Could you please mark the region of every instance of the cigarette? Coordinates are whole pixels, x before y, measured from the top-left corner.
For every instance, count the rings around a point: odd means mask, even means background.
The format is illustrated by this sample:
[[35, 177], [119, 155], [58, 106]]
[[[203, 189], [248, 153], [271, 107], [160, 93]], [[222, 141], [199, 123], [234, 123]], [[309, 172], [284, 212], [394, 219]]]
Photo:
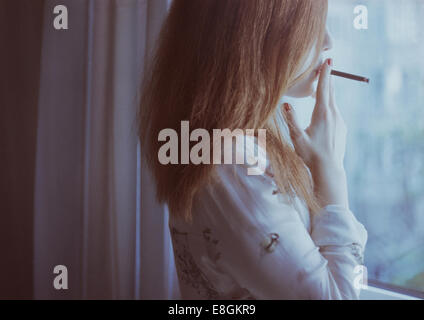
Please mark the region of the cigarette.
[[331, 73], [331, 75], [337, 76], [353, 80], [362, 82], [369, 83], [370, 79], [362, 76], [360, 76], [351, 74], [343, 72], [338, 71], [336, 70], [332, 70]]

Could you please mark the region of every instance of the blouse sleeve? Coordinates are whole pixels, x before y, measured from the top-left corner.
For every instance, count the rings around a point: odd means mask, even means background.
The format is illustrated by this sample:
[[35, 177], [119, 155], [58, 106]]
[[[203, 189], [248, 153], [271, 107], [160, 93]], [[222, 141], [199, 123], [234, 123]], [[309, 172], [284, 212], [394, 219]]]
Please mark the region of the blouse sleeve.
[[218, 261], [219, 267], [232, 277], [240, 286], [249, 290], [251, 294], [259, 299], [358, 299], [360, 290], [355, 284], [357, 266], [362, 265], [363, 253], [367, 239], [367, 232], [362, 224], [358, 222], [352, 212], [347, 208], [337, 205], [328, 205], [317, 214], [311, 216], [311, 232], [308, 231], [295, 208], [282, 194], [276, 192], [277, 187], [273, 179], [265, 175], [247, 175], [246, 167], [242, 165], [221, 165], [219, 169], [220, 182], [209, 188], [209, 195], [215, 208], [210, 218], [220, 241], [221, 256]]

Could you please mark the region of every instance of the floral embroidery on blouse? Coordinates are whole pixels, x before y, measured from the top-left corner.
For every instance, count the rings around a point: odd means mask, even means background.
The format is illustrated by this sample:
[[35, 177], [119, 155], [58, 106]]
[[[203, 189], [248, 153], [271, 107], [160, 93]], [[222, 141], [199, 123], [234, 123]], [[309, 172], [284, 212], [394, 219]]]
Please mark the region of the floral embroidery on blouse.
[[361, 245], [357, 243], [353, 243], [349, 246], [351, 247], [351, 251], [354, 257], [355, 257], [358, 264], [363, 265], [364, 263], [364, 251]]
[[[189, 249], [188, 233], [179, 231], [174, 226], [171, 229], [172, 238], [174, 239], [174, 244], [175, 262], [181, 274], [180, 280], [183, 281], [197, 291], [198, 295], [204, 296], [208, 299], [219, 299], [219, 294], [214, 286], [198, 266]], [[211, 237], [211, 229], [207, 228], [202, 232], [203, 238], [207, 243], [215, 245], [220, 241]], [[215, 261], [221, 257], [219, 251], [214, 258]]]
[[274, 251], [279, 239], [279, 234], [277, 233], [271, 233], [262, 241], [261, 245], [265, 251], [269, 253]]

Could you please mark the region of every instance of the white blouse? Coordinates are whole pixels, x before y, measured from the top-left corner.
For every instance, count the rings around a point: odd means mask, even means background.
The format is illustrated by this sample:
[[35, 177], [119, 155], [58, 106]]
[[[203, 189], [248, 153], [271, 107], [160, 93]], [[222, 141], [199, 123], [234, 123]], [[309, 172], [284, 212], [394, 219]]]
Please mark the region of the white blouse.
[[338, 205], [328, 205], [315, 215], [311, 215], [303, 203], [297, 198], [294, 205], [290, 204], [288, 198], [280, 193], [273, 178], [269, 174], [247, 175], [247, 165], [224, 164], [216, 166], [220, 182], [204, 186], [196, 196], [193, 203], [193, 221], [191, 225], [171, 215], [169, 221], [175, 260], [181, 293], [183, 299], [358, 299], [360, 290], [355, 282], [357, 266], [362, 265], [365, 245], [367, 240], [367, 231], [348, 208]]

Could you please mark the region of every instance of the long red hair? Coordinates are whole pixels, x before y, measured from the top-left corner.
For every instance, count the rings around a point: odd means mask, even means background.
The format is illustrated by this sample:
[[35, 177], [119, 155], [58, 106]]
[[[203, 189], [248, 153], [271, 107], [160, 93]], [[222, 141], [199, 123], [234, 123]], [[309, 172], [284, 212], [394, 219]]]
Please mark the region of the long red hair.
[[[212, 181], [214, 164], [161, 165], [158, 160], [158, 151], [162, 144], [158, 140], [158, 133], [167, 127], [179, 132], [181, 120], [189, 120], [190, 129], [203, 128], [210, 132], [214, 129], [267, 129], [267, 152], [274, 174], [275, 180], [281, 191], [289, 195], [291, 199], [298, 195], [313, 213], [319, 209], [308, 170], [282, 133], [279, 123], [283, 120], [279, 102], [288, 88], [308, 75], [317, 63], [325, 34], [325, 24], [328, 7], [327, 0], [174, 0], [163, 26], [151, 66], [143, 82], [139, 113], [139, 131], [142, 147], [156, 182], [157, 199], [168, 204], [171, 213], [191, 220], [192, 202], [197, 190], [206, 183]], [[313, 62], [307, 70], [295, 79], [315, 44], [316, 52]]]

